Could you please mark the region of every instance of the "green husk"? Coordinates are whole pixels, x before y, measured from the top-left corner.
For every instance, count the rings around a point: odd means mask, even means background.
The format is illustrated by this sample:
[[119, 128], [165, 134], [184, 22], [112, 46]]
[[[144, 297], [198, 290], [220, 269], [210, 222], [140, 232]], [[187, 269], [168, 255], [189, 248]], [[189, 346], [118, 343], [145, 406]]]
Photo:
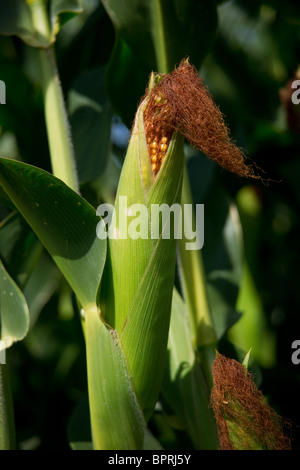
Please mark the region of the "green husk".
[[143, 446], [145, 430], [146, 426], [142, 412], [136, 398], [128, 372], [122, 350], [119, 341], [117, 333], [102, 322], [99, 317], [99, 311], [95, 305], [85, 311], [85, 326], [86, 336], [89, 401], [93, 444], [95, 450], [141, 450]]
[[[175, 270], [176, 250], [176, 241], [174, 237], [174, 227], [171, 227], [169, 238], [163, 239], [162, 227], [159, 227], [159, 239], [151, 239], [151, 228], [155, 234], [156, 222], [151, 216], [152, 204], [167, 204], [170, 208], [174, 203], [180, 204], [184, 160], [183, 145], [183, 138], [174, 131], [164, 162], [156, 177], [152, 172], [148, 151], [144, 123], [144, 112], [148, 102], [148, 96], [145, 97], [138, 109], [115, 200], [116, 230], [120, 238], [125, 234], [117, 220], [124, 212], [120, 197], [127, 197], [127, 207], [141, 203], [148, 211], [149, 216], [146, 222], [148, 238], [133, 239], [129, 236], [125, 239], [117, 239], [109, 238], [107, 264], [105, 269], [100, 298], [101, 310], [108, 324], [118, 331], [137, 395], [147, 419], [151, 416], [161, 386], [166, 354]], [[145, 222], [145, 214], [140, 214], [141, 225]], [[151, 86], [155, 84], [157, 78], [152, 75]], [[137, 221], [136, 216], [129, 219], [128, 228], [132, 221]]]

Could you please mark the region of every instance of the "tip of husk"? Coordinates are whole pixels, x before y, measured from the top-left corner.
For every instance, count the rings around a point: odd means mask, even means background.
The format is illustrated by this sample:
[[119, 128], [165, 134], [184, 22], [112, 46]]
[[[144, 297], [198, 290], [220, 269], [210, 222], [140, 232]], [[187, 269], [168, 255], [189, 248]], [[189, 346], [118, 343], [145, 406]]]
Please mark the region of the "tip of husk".
[[278, 416], [276, 413], [267, 403], [261, 392], [254, 383], [252, 374], [241, 364], [234, 360], [217, 353], [212, 369], [213, 375], [213, 386], [211, 394], [211, 404], [214, 411], [218, 429], [219, 442], [222, 450], [291, 450], [291, 441], [287, 431], [288, 426], [286, 420]]

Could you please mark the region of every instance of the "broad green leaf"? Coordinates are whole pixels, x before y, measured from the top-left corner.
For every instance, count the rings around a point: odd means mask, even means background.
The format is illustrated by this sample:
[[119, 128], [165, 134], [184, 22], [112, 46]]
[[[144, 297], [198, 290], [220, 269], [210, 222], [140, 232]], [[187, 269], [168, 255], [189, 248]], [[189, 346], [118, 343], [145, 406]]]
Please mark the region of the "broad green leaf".
[[142, 451], [146, 426], [143, 415], [136, 397], [121, 346], [116, 331], [106, 326], [100, 318], [98, 308], [94, 306], [85, 311], [87, 358], [89, 401], [94, 449], [99, 450], [131, 450], [138, 449]]
[[45, 39], [41, 37], [34, 27], [31, 14], [31, 11], [27, 1], [21, 0], [2, 0], [0, 3], [0, 34], [7, 35], [15, 35], [21, 38], [27, 44], [34, 47], [45, 47], [49, 44]]
[[22, 292], [7, 272], [0, 259], [0, 315], [1, 337], [0, 350], [10, 347], [14, 342], [23, 339], [27, 334], [29, 327], [29, 313], [27, 304], [24, 296]]
[[196, 449], [200, 449], [205, 450], [218, 448], [217, 430], [212, 411], [209, 404], [209, 392], [201, 367], [198, 363], [196, 353], [193, 347], [191, 330], [187, 313], [186, 306], [182, 298], [175, 288], [173, 294], [172, 309], [168, 345], [168, 354], [167, 365], [164, 376], [164, 380], [162, 390], [163, 397], [179, 419], [184, 428], [189, 435]]
[[[176, 0], [172, 1], [152, 0], [130, 0], [123, 2], [116, 0], [101, 0], [113, 23], [116, 33], [116, 42], [109, 66], [107, 83], [111, 99], [127, 125], [131, 126], [136, 108], [136, 103], [144, 91], [146, 79], [151, 71], [166, 73], [170, 72], [184, 57], [189, 56], [192, 63], [198, 68], [211, 45], [215, 33], [217, 22], [216, 6], [214, 1], [206, 0]], [[133, 100], [134, 89], [138, 96]], [[131, 84], [134, 79], [134, 86]]]
[[101, 277], [106, 255], [106, 242], [97, 238], [96, 233], [96, 226], [100, 220], [96, 217], [96, 212], [90, 204], [61, 181], [45, 171], [30, 165], [11, 160], [0, 159], [0, 181], [9, 196], [21, 214], [32, 228], [51, 255], [64, 275], [83, 306], [87, 306], [95, 303], [98, 285]]

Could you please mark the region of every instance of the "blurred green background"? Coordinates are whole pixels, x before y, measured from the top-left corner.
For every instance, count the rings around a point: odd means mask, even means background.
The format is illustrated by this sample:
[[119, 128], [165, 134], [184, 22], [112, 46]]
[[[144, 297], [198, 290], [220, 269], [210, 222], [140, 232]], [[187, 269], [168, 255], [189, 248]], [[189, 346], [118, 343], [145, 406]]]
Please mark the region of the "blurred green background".
[[[205, 203], [205, 240], [203, 255], [208, 278], [214, 262], [209, 254], [226, 200], [236, 203], [240, 217], [244, 243], [244, 275], [236, 305], [236, 292], [226, 292], [229, 298], [231, 294], [235, 320], [239, 312], [244, 312], [240, 320], [220, 338], [220, 351], [235, 357], [239, 349], [246, 352], [251, 346], [257, 382], [271, 405], [283, 416], [292, 420], [296, 449], [300, 441], [300, 367], [291, 363], [292, 342], [300, 338], [300, 245], [300, 108], [292, 107], [283, 91], [300, 65], [300, 6], [296, 0], [233, 0], [217, 2], [218, 24], [215, 35], [208, 31], [209, 50], [204, 59], [195, 52], [202, 77], [224, 114], [234, 140], [264, 172], [264, 177], [271, 179], [267, 185], [257, 181], [247, 181], [223, 171], [210, 161], [188, 149], [188, 165], [195, 202]], [[117, 33], [103, 5], [95, 0], [85, 0], [85, 13], [75, 17], [63, 26], [57, 38], [56, 47], [59, 73], [70, 116], [82, 193], [97, 206], [104, 197], [112, 197], [128, 139], [128, 130], [132, 123], [137, 104], [145, 89], [149, 73], [154, 66], [150, 55], [144, 61], [135, 56], [123, 36]], [[34, 276], [26, 286], [26, 298], [31, 307], [31, 328], [26, 338], [6, 351], [11, 367], [18, 444], [22, 448], [68, 448], [68, 428], [73, 409], [86, 394], [86, 375], [85, 350], [77, 308], [69, 288], [45, 253]], [[0, 105], [0, 156], [13, 157], [51, 171], [36, 50], [25, 45], [17, 36], [0, 36], [0, 79], [6, 83], [6, 105]], [[9, 273], [21, 283], [25, 264], [37, 241], [26, 225], [18, 218], [15, 222], [18, 244], [0, 228], [0, 255]], [[10, 211], [4, 203], [0, 208], [1, 221]], [[177, 447], [179, 436], [170, 439], [170, 447]]]

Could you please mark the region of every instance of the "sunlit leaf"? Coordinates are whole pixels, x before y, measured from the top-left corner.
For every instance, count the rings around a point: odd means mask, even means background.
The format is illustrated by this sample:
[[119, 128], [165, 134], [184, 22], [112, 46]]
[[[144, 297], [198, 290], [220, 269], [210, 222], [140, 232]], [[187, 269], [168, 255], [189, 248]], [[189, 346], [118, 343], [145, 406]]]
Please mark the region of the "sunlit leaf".
[[45, 47], [49, 44], [45, 39], [41, 37], [35, 29], [32, 20], [30, 8], [27, 2], [23, 0], [2, 0], [0, 3], [0, 34], [7, 35], [15, 35], [19, 37], [27, 44], [34, 47]]
[[213, 415], [209, 405], [209, 392], [194, 349], [192, 343], [192, 336], [185, 304], [183, 300], [175, 288], [173, 294], [172, 310], [168, 344], [168, 356], [167, 365], [164, 378], [162, 393], [164, 398], [180, 420], [183, 427], [189, 435], [196, 449], [218, 449], [217, 431]]
[[95, 303], [97, 290], [105, 260], [106, 242], [97, 238], [96, 233], [96, 227], [100, 219], [96, 217], [96, 212], [91, 205], [61, 181], [45, 171], [32, 166], [11, 160], [0, 159], [0, 182], [22, 215], [27, 221], [51, 255], [59, 267], [81, 302], [85, 306]]
[[27, 304], [24, 296], [19, 288], [7, 272], [0, 259], [0, 313], [1, 339], [0, 350], [9, 347], [16, 341], [23, 339], [27, 334], [29, 326], [29, 313]]
[[81, 0], [51, 0], [50, 7], [50, 19], [53, 33], [56, 34], [58, 33], [61, 26], [63, 24], [77, 14], [82, 13], [83, 9], [81, 4]]

